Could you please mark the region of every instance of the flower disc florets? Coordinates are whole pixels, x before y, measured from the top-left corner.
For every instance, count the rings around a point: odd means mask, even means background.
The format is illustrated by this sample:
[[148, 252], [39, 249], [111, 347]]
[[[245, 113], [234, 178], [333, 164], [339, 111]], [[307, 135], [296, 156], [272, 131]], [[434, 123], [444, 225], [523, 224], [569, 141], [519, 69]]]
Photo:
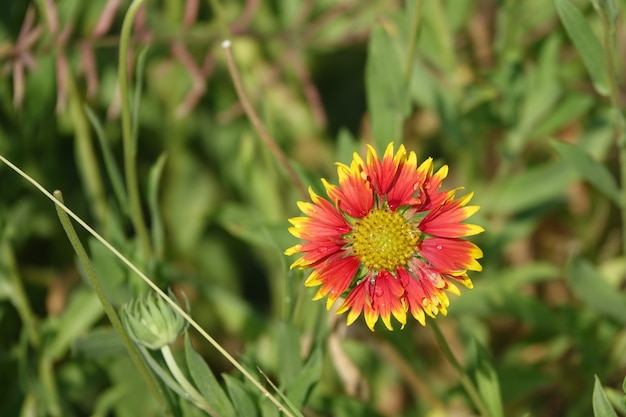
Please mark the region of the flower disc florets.
[[438, 191], [447, 173], [446, 165], [433, 174], [433, 164], [430, 158], [418, 166], [415, 152], [407, 153], [402, 145], [395, 154], [393, 144], [389, 144], [381, 161], [373, 148], [369, 147], [365, 163], [356, 152], [350, 166], [338, 164], [339, 185], [333, 185], [322, 179], [329, 199], [321, 198], [310, 189], [311, 202], [299, 202], [298, 206], [306, 216], [292, 218], [290, 232], [304, 241], [286, 250], [287, 255], [301, 253], [301, 257], [292, 264], [292, 268], [312, 269], [304, 285], [320, 287], [313, 299], [327, 298], [327, 309], [341, 296], [346, 295], [346, 299], [336, 312], [341, 313], [349, 310], [347, 320], [350, 325], [363, 311], [368, 328], [372, 329], [380, 316], [387, 329], [392, 329], [390, 320], [391, 314], [404, 326], [408, 312], [421, 323], [425, 325], [425, 314], [434, 317], [440, 312], [446, 314], [449, 302], [446, 291], [459, 294], [455, 281], [471, 289], [472, 284], [467, 274], [468, 270], [480, 271], [481, 267], [477, 260], [482, 257], [482, 252], [476, 245], [461, 238], [483, 232], [482, 227], [462, 222], [478, 210], [478, 206], [466, 206], [473, 194], [455, 199], [456, 190]]
[[381, 270], [394, 271], [399, 267], [405, 266], [407, 262], [416, 253], [416, 245], [419, 235], [419, 231], [414, 229], [404, 218], [400, 213], [386, 209], [375, 209], [362, 219], [355, 221], [353, 233], [350, 237], [354, 253], [359, 257], [364, 266], [370, 270]]

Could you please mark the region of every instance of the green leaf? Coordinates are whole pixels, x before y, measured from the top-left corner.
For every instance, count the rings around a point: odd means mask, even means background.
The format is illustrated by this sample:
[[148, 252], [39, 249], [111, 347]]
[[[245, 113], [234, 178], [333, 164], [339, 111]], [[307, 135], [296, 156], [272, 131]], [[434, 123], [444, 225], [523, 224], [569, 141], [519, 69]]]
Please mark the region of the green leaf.
[[107, 248], [94, 238], [89, 238], [88, 245], [91, 256], [93, 268], [96, 276], [100, 278], [101, 285], [107, 297], [113, 305], [121, 305], [130, 301], [133, 296], [128, 284], [128, 277], [129, 271]]
[[166, 160], [167, 160], [167, 154], [163, 153], [159, 157], [150, 170], [147, 191], [147, 197], [151, 218], [152, 243], [159, 258], [163, 256], [165, 244], [165, 235], [162, 215], [161, 214], [159, 200], [159, 187]]
[[305, 404], [307, 396], [312, 388], [319, 380], [321, 374], [322, 358], [321, 351], [319, 348], [315, 348], [312, 352], [309, 358], [298, 374], [293, 384], [288, 387], [287, 396], [297, 408], [302, 409]]
[[611, 405], [598, 377], [594, 375], [595, 380], [592, 398], [593, 404], [593, 411], [595, 417], [618, 417], [615, 411]]
[[235, 417], [238, 415], [228, 397], [216, 379], [213, 373], [202, 357], [194, 350], [187, 333], [185, 333], [185, 352], [188, 370], [196, 386], [205, 399], [218, 414], [223, 417]]
[[620, 192], [616, 182], [614, 178], [605, 166], [590, 157], [581, 147], [557, 141], [552, 141], [551, 145], [569, 166], [580, 174], [590, 183], [596, 188], [612, 200], [617, 205], [621, 207], [622, 203], [619, 196]]
[[603, 9], [608, 21], [610, 33], [613, 35], [615, 34], [615, 22], [618, 16], [618, 7], [615, 0], [592, 0], [594, 7]]
[[357, 141], [347, 129], [340, 129], [337, 137], [336, 154], [336, 161], [348, 164], [350, 162], [353, 156], [353, 153], [359, 151], [359, 144]]
[[393, 26], [394, 22], [388, 21], [389, 25], [393, 27], [389, 30], [380, 25], [373, 28], [370, 37], [365, 72], [368, 108], [371, 122], [373, 135], [379, 152], [383, 152], [390, 141], [401, 142], [403, 138], [403, 121], [409, 110], [409, 103], [407, 91], [402, 72], [404, 67], [398, 42], [398, 26]]
[[539, 166], [529, 168], [504, 180], [500, 185], [493, 190], [491, 198], [486, 200], [482, 205], [484, 212], [513, 212], [525, 210], [553, 201], [564, 196], [566, 187], [577, 178], [576, 173], [568, 168], [564, 161], [556, 161]]
[[606, 96], [609, 92], [606, 66], [603, 53], [603, 47], [591, 29], [580, 10], [568, 0], [556, 0], [556, 7], [560, 18], [569, 36], [579, 52], [590, 75], [595, 89], [599, 93]]
[[300, 335], [298, 330], [293, 324], [286, 322], [281, 322], [278, 326], [278, 335], [277, 340], [281, 366], [279, 365], [278, 376], [281, 386], [286, 387], [290, 387], [296, 380], [296, 378], [302, 367], [302, 359], [300, 355]]
[[607, 283], [602, 276], [589, 261], [578, 257], [571, 260], [566, 272], [566, 280], [574, 294], [593, 309], [600, 313], [611, 317], [623, 324], [626, 325], [626, 298], [618, 291]]
[[96, 114], [85, 103], [84, 108], [87, 117], [95, 131], [102, 154], [106, 170], [112, 185], [113, 190], [121, 209], [125, 214], [129, 214], [129, 205], [127, 200], [127, 196], [121, 172], [116, 162], [111, 149], [108, 138]]
[[491, 363], [488, 353], [481, 344], [475, 341], [476, 355], [476, 360], [474, 374], [478, 390], [486, 406], [489, 411], [489, 415], [493, 417], [503, 417], [504, 415], [501, 399], [500, 387], [497, 375]]
[[78, 336], [84, 333], [96, 323], [104, 314], [103, 308], [94, 292], [86, 288], [82, 288], [79, 290], [74, 291], [68, 305], [59, 319], [51, 318], [52, 322], [45, 322], [54, 326], [57, 331], [54, 336], [44, 348], [44, 355], [52, 360], [57, 359], [65, 355], [70, 346]]
[[258, 411], [255, 405], [253, 398], [242, 382], [227, 374], [224, 374], [223, 377], [225, 381], [227, 390], [235, 408], [238, 416], [254, 417], [258, 417]]
[[74, 354], [83, 358], [92, 359], [111, 358], [123, 354], [125, 350], [119, 335], [111, 327], [92, 329], [90, 332], [80, 336], [74, 343], [73, 350]]
[[594, 100], [590, 97], [582, 94], [569, 93], [558, 102], [558, 107], [552, 109], [542, 122], [537, 127], [533, 129], [532, 136], [538, 138], [543, 138], [554, 133], [570, 123], [580, 118], [583, 114], [587, 113], [594, 104]]

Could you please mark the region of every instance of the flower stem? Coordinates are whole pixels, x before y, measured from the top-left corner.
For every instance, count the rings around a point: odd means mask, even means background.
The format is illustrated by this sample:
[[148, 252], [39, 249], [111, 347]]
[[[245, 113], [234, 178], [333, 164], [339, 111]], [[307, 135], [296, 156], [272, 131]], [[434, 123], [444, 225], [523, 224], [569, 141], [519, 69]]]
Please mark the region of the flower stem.
[[228, 69], [237, 93], [239, 99], [250, 121], [266, 146], [268, 147], [279, 163], [287, 172], [292, 183], [305, 199], [309, 197], [304, 185], [291, 164], [274, 139], [265, 128], [259, 117], [251, 104], [245, 91], [234, 60], [231, 48], [231, 43], [228, 39], [222, 42], [222, 47], [225, 52]]
[[132, 124], [132, 116], [130, 106], [130, 101], [128, 87], [128, 68], [127, 63], [128, 49], [128, 45], [134, 18], [139, 8], [142, 4], [144, 0], [134, 0], [130, 6], [125, 16], [122, 27], [119, 54], [119, 63], [118, 72], [121, 102], [122, 130], [124, 153], [124, 162], [127, 190], [130, 207], [131, 219], [143, 253], [144, 259], [150, 259], [152, 252], [149, 234], [147, 229], [142, 210], [137, 173], [136, 159], [137, 147], [134, 142]]
[[164, 400], [164, 396], [159, 385], [153, 374], [146, 364], [136, 346], [125, 330], [115, 309], [107, 297], [97, 277], [87, 254], [75, 231], [70, 219], [66, 213], [58, 203], [64, 203], [61, 191], [54, 191], [54, 197], [57, 201], [55, 206], [58, 216], [63, 227], [83, 269], [113, 327], [118, 333], [132, 360], [155, 397], [160, 403], [162, 410], [169, 410], [169, 404]]
[[459, 375], [460, 381], [474, 405], [481, 415], [485, 417], [489, 417], [490, 414], [478, 391], [462, 366], [454, 355], [444, 335], [435, 320], [431, 320], [432, 327], [435, 338], [444, 355], [448, 361], [455, 369]]
[[159, 349], [170, 371], [175, 379], [180, 385], [183, 390], [189, 395], [189, 399], [200, 408], [207, 412], [211, 417], [219, 417], [219, 414], [214, 410], [212, 408], [204, 398], [193, 386], [187, 379], [182, 372], [173, 356], [172, 352], [168, 344]]
[[[621, 206], [622, 228], [626, 230], [626, 134], [625, 123], [619, 91], [615, 66], [615, 54], [613, 38], [614, 34], [611, 30], [611, 26], [608, 15], [603, 2], [598, 2], [597, 9], [600, 15], [603, 34], [603, 47], [609, 87], [611, 104], [614, 112], [615, 135], [619, 152], [621, 183]], [[626, 255], [626, 233], [622, 233], [622, 250]]]

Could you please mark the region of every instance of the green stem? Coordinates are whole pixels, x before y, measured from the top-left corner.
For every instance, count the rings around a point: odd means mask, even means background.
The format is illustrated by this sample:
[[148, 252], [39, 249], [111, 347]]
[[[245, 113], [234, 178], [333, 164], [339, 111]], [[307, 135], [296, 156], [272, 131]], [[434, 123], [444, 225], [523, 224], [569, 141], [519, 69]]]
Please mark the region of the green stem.
[[134, 143], [132, 131], [132, 113], [131, 115], [128, 81], [128, 70], [127, 61], [129, 40], [134, 18], [144, 0], [134, 0], [130, 6], [125, 16], [122, 27], [119, 54], [119, 63], [118, 72], [121, 102], [122, 129], [124, 153], [124, 165], [126, 180], [126, 185], [130, 207], [131, 219], [143, 253], [144, 260], [150, 259], [152, 255], [152, 250], [148, 231], [142, 210], [137, 173], [136, 158], [137, 148]]
[[419, 32], [422, 11], [423, 1], [421, 0], [415, 0], [411, 25], [410, 40], [409, 38], [408, 53], [407, 60], [405, 70], [405, 83], [408, 87], [409, 84], [414, 61], [416, 48]]
[[191, 401], [206, 412], [213, 417], [219, 417], [219, 414], [214, 410], [212, 408], [204, 398], [187, 379], [182, 372], [173, 356], [170, 346], [166, 345], [159, 349], [172, 375], [184, 391], [188, 394]]
[[39, 376], [44, 389], [43, 396], [44, 394], [44, 402], [46, 405], [48, 413], [52, 417], [60, 417], [63, 415], [60, 403], [58, 388], [54, 375], [53, 366], [53, 360], [44, 355], [40, 358], [39, 365]]
[[250, 102], [244, 88], [235, 63], [231, 49], [231, 43], [228, 39], [222, 42], [222, 46], [225, 52], [228, 69], [239, 99], [244, 110], [250, 121], [264, 143], [272, 153], [278, 162], [286, 171], [292, 183], [304, 198], [308, 199], [308, 193], [306, 188], [293, 167], [274, 139], [265, 128], [262, 122]]
[[[615, 66], [615, 55], [613, 38], [614, 34], [611, 31], [611, 27], [607, 13], [602, 2], [599, 2], [598, 9], [602, 21], [604, 55], [610, 92], [610, 98], [611, 104], [615, 113], [615, 122], [616, 139], [619, 151], [621, 186], [621, 206], [622, 228], [626, 230], [626, 145], [625, 124], [619, 92], [619, 87], [617, 83], [617, 78]], [[626, 233], [622, 232], [622, 250], [626, 255]]]
[[[113, 327], [118, 333], [132, 360], [143, 377], [152, 393], [160, 403], [162, 409], [171, 411], [168, 403], [164, 400], [164, 396], [158, 383], [154, 376], [146, 364], [136, 346], [125, 330], [115, 309], [107, 297], [97, 277], [87, 254], [75, 231], [68, 215], [61, 209], [59, 205], [55, 205], [56, 210], [61, 223], [84, 271], [88, 279], [100, 301]], [[59, 202], [63, 203], [62, 195], [60, 191], [55, 191], [54, 196]]]
[[460, 381], [474, 405], [481, 415], [485, 417], [489, 417], [490, 414], [481, 397], [478, 391], [460, 363], [459, 362], [454, 355], [448, 344], [446, 339], [435, 320], [431, 320], [433, 330], [436, 340], [448, 362], [453, 366], [459, 375]]

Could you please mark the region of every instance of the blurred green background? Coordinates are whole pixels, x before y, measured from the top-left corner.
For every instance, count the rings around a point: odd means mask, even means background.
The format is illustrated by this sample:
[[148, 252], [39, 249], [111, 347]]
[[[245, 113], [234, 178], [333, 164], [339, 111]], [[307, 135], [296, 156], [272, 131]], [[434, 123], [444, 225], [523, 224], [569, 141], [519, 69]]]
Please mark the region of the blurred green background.
[[[306, 394], [300, 404], [305, 416], [472, 416], [471, 407], [453, 369], [444, 360], [429, 329], [411, 321], [403, 330], [370, 332], [360, 319], [348, 329], [303, 287], [304, 274], [290, 270], [283, 251], [297, 241], [287, 233], [288, 218], [300, 214], [295, 203], [303, 198], [249, 123], [235, 92], [220, 43], [229, 32], [235, 59], [253, 107], [306, 184], [323, 193], [319, 177], [336, 180], [335, 161], [350, 163], [353, 151], [364, 152], [367, 142], [382, 151], [390, 140], [450, 168], [445, 188], [465, 187], [482, 208], [471, 220], [487, 230], [473, 239], [484, 251], [483, 272], [471, 274], [475, 288], [451, 299], [450, 315], [437, 319], [455, 352], [479, 380], [487, 368], [484, 387], [496, 401], [500, 390], [505, 416], [590, 416], [594, 373], [616, 404], [626, 370], [626, 266], [619, 206], [617, 133], [609, 99], [595, 88], [582, 59], [563, 26], [554, 2], [542, 0], [312, 1], [146, 1], [132, 28], [130, 69], [137, 136], [137, 171], [154, 253], [146, 258], [139, 249], [128, 210], [115, 189], [99, 138], [122, 170], [123, 152], [117, 72], [119, 35], [128, 1], [3, 0], [0, 22], [0, 152], [50, 190], [62, 189], [66, 204], [163, 287], [188, 295], [192, 317], [257, 375], [257, 365], [286, 391], [307, 371]], [[0, 415], [127, 416], [159, 415], [155, 402], [139, 379], [76, 262], [74, 253], [49, 201], [2, 163], [0, 184]], [[119, 306], [148, 289], [105, 249], [81, 230], [80, 234], [109, 297]], [[242, 380], [226, 361], [192, 332], [197, 347], [216, 374]], [[572, 1], [600, 40], [603, 23], [589, 1]], [[619, 14], [614, 35], [617, 61], [626, 53], [626, 32]], [[260, 398], [254, 409], [261, 416], [278, 415]], [[201, 415], [187, 407], [184, 415]], [[88, 114], [102, 130], [99, 136]]]

